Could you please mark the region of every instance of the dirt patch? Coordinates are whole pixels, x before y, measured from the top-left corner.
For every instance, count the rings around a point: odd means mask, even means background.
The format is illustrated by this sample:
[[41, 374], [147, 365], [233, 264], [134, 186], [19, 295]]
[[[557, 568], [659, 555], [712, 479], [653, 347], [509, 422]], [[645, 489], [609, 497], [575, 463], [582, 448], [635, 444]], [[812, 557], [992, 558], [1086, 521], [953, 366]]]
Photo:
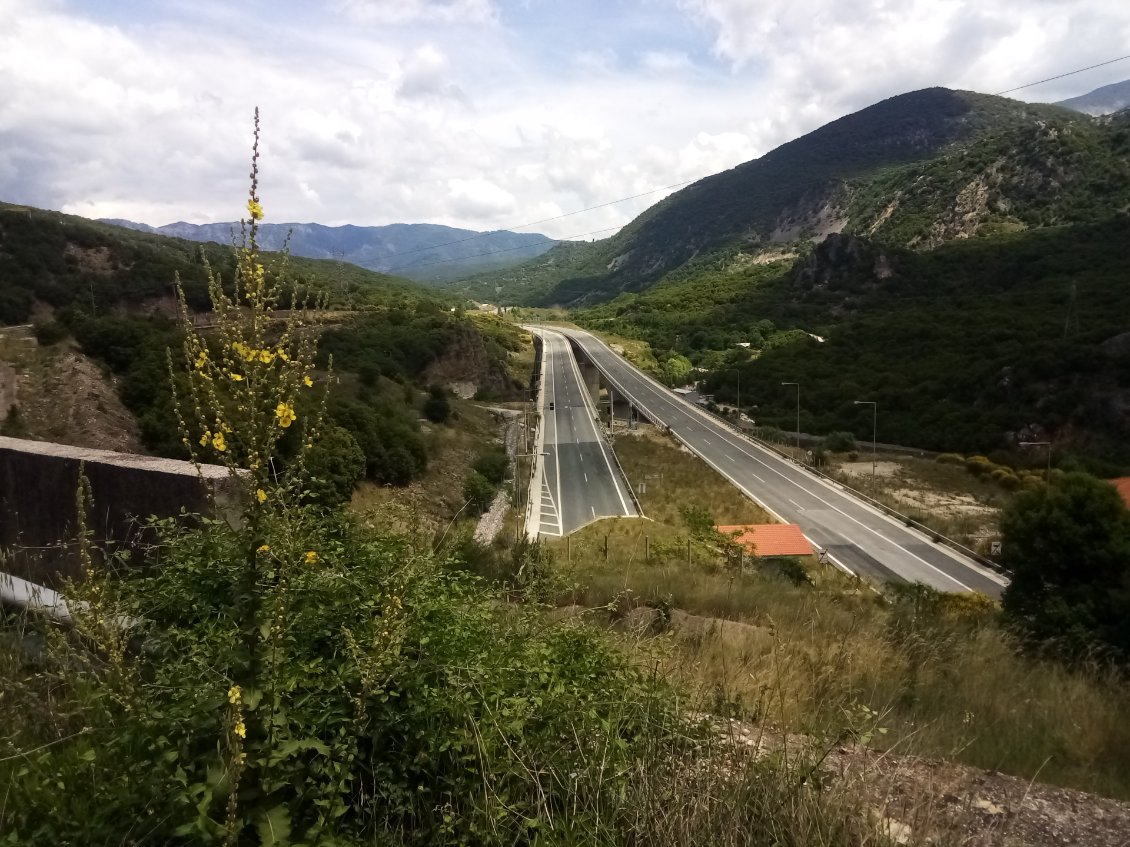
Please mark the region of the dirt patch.
[[998, 512], [992, 507], [981, 504], [973, 496], [912, 489], [896, 489], [891, 493], [900, 503], [917, 510], [940, 513], [952, 517], [965, 517], [990, 518]]
[[769, 756], [797, 759], [800, 754], [818, 760], [820, 779], [804, 781], [826, 792], [834, 792], [862, 806], [872, 825], [892, 843], [949, 843], [978, 847], [1018, 847], [1022, 845], [1086, 845], [1090, 847], [1125, 847], [1130, 841], [1130, 804], [1075, 790], [1056, 787], [938, 759], [878, 751], [863, 744], [837, 745], [828, 748], [808, 737], [780, 732], [747, 722], [707, 716], [724, 742], [750, 752], [756, 759]]
[[64, 257], [71, 260], [83, 271], [101, 274], [111, 274], [118, 268], [118, 264], [108, 247], [82, 248], [69, 243], [64, 250]]
[[32, 340], [7, 338], [0, 340], [0, 361], [13, 379], [5, 394], [15, 398], [18, 420], [10, 434], [19, 437], [92, 448], [144, 454], [137, 421], [120, 401], [115, 381], [73, 346], [65, 343], [42, 349]]
[[[872, 462], [868, 461], [843, 462], [839, 467], [842, 472], [853, 477], [870, 477], [872, 473]], [[874, 475], [882, 477], [891, 477], [900, 473], [902, 469], [898, 463], [889, 461], [877, 461], [874, 466]]]

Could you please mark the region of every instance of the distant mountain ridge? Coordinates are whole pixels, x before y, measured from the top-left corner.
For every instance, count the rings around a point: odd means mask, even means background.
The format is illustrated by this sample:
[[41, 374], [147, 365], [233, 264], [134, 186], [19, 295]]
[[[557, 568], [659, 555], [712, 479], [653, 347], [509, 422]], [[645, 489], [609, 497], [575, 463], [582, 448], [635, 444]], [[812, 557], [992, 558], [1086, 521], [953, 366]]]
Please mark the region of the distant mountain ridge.
[[[444, 282], [488, 270], [505, 268], [538, 256], [552, 248], [556, 242], [541, 234], [504, 231], [482, 232], [431, 224], [395, 224], [371, 227], [348, 225], [330, 227], [315, 223], [268, 223], [260, 226], [260, 242], [266, 250], [281, 250], [289, 235], [291, 252], [297, 256], [345, 261], [375, 271], [391, 273], [420, 282]], [[182, 221], [158, 227], [121, 219], [102, 219], [107, 223], [146, 232], [202, 242], [232, 243], [232, 232], [238, 233], [239, 223], [190, 224]]]
[[1098, 88], [1086, 94], [1060, 101], [1057, 105], [1090, 115], [1095, 117], [1114, 113], [1130, 108], [1130, 79]]

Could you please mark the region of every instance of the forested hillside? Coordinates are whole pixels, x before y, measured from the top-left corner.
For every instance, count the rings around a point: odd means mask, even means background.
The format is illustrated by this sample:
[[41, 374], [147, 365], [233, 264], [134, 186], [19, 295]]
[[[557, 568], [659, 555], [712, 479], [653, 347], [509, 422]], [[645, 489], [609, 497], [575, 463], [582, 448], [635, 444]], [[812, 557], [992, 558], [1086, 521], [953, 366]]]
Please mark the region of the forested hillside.
[[[430, 457], [419, 424], [422, 416], [442, 426], [449, 413], [444, 384], [455, 380], [476, 385], [482, 397], [497, 399], [525, 396], [526, 386], [516, 384], [506, 368], [508, 353], [518, 348], [517, 333], [487, 332], [463, 315], [457, 302], [408, 282], [346, 264], [291, 257], [292, 297], [322, 297], [332, 307], [321, 345], [320, 371], [334, 374], [328, 400], [332, 432], [317, 453], [333, 480], [328, 497], [345, 497], [358, 477], [399, 486], [424, 472]], [[124, 405], [137, 418], [142, 443], [149, 452], [174, 457], [186, 455], [169, 382], [169, 349], [179, 350], [181, 329], [175, 320], [175, 279], [179, 275], [191, 309], [208, 305], [206, 261], [227, 285], [233, 279], [234, 251], [216, 244], [198, 244], [38, 210], [8, 206], [0, 208], [0, 321], [11, 324], [35, 320], [35, 333], [42, 346], [74, 343], [112, 374]], [[297, 431], [280, 445], [284, 456], [296, 452]], [[263, 254], [269, 271], [285, 260], [278, 254]], [[179, 383], [183, 362], [176, 356], [171, 360]], [[315, 405], [320, 399], [312, 393], [305, 402]]]
[[661, 363], [678, 356], [711, 370], [707, 388], [727, 403], [737, 401], [739, 370], [742, 401], [760, 422], [791, 430], [795, 425], [795, 395], [780, 382], [802, 383], [801, 429], [808, 432], [852, 431], [863, 438], [870, 430], [870, 409], [853, 404], [855, 399], [876, 400], [880, 409], [880, 440], [945, 451], [984, 452], [1014, 448], [1017, 441], [1054, 439], [1061, 454], [1075, 454], [1112, 472], [1130, 464], [1130, 221], [1121, 213], [1099, 223], [1066, 225], [988, 238], [955, 241], [927, 253], [891, 247], [851, 236], [831, 236], [804, 258], [763, 265], [744, 264], [740, 255], [692, 267], [642, 295], [623, 295], [612, 303], [580, 313], [582, 324], [648, 340]]

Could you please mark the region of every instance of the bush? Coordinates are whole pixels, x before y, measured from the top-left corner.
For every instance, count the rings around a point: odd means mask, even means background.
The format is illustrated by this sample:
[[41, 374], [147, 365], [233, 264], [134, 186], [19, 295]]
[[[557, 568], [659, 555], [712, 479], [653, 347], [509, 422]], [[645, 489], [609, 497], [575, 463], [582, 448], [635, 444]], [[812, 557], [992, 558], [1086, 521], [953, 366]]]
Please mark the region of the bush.
[[956, 453], [942, 453], [935, 457], [935, 462], [943, 464], [964, 465], [966, 460], [964, 456]]
[[999, 467], [990, 472], [990, 479], [1004, 489], [1009, 491], [1013, 491], [1019, 488], [1021, 484], [1020, 478], [1008, 468]]
[[66, 327], [55, 321], [37, 322], [33, 325], [33, 333], [40, 346], [51, 346], [65, 339], [68, 334]]
[[1001, 518], [1002, 545], [1001, 564], [1012, 572], [1012, 580], [1003, 595], [1002, 606], [1008, 618], [1034, 641], [1050, 645], [1065, 655], [1078, 658], [1096, 650], [1130, 663], [1130, 524], [1130, 514], [1114, 486], [1083, 474], [1066, 474], [1054, 484], [1018, 494], [1005, 509]]
[[465, 479], [463, 486], [463, 497], [469, 504], [469, 508], [472, 514], [482, 514], [490, 508], [497, 491], [497, 486], [493, 484], [478, 471], [472, 470]]
[[339, 505], [349, 500], [355, 485], [364, 476], [366, 468], [365, 455], [351, 434], [341, 426], [329, 426], [321, 438], [314, 442], [306, 457], [306, 467], [310, 477], [306, 487], [310, 501], [328, 505]]
[[510, 475], [511, 461], [506, 452], [500, 448], [491, 448], [480, 454], [474, 461], [472, 467], [495, 487], [502, 485]]
[[977, 477], [982, 477], [992, 472], [996, 467], [989, 459], [983, 456], [972, 456], [965, 460], [965, 467], [968, 472]]
[[424, 403], [423, 412], [426, 418], [433, 423], [445, 423], [451, 417], [451, 406], [447, 393], [442, 386], [433, 385], [429, 388], [427, 397]]
[[824, 438], [822, 443], [825, 450], [835, 453], [846, 453], [858, 450], [854, 435], [850, 432], [839, 431], [831, 433]]

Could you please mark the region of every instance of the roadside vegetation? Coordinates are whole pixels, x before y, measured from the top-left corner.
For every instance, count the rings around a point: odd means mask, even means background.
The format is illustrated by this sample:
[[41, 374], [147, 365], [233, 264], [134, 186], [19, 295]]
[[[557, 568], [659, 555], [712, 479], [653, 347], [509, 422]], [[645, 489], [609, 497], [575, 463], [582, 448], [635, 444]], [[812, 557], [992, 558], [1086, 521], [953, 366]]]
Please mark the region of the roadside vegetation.
[[[617, 437], [616, 450], [629, 475], [686, 461], [678, 498], [666, 498], [658, 487], [646, 520], [604, 520], [552, 545], [555, 601], [568, 616], [622, 633], [622, 647], [642, 663], [653, 663], [720, 714], [731, 714], [776, 731], [865, 743], [894, 753], [936, 757], [1119, 798], [1130, 799], [1130, 733], [1119, 715], [1130, 690], [1120, 658], [1102, 642], [1116, 636], [1109, 626], [1130, 611], [1116, 586], [1130, 576], [1130, 555], [1125, 555], [1128, 514], [1107, 484], [1094, 481], [1093, 504], [1104, 503], [1106, 517], [1087, 520], [1092, 500], [1069, 493], [1084, 484], [1076, 480], [1050, 498], [1042, 485], [1007, 502], [1005, 524], [1008, 562], [1040, 562], [1057, 531], [1051, 524], [1047, 541], [1030, 525], [1046, 526], [1052, 512], [1064, 521], [1074, 507], [1080, 530], [1066, 534], [1059, 565], [1047, 572], [1034, 565], [1021, 590], [1006, 595], [1004, 608], [982, 596], [942, 594], [921, 586], [893, 585], [878, 590], [816, 562], [783, 563], [747, 556], [741, 570], [720, 540], [701, 531], [712, 524], [764, 519], [759, 511], [718, 475], [662, 437]], [[1087, 629], [1099, 597], [1108, 611], [1104, 629]], [[1049, 585], [1075, 599], [1062, 606], [1042, 600]], [[1081, 551], [1083, 534], [1095, 539], [1097, 566]], [[1082, 640], [1061, 637], [1074, 631]]]
[[[323, 482], [315, 457], [332, 431], [330, 381], [315, 352], [320, 311], [300, 303], [282, 322], [270, 321], [287, 281], [262, 265], [255, 237], [261, 218], [255, 157], [246, 226], [231, 281], [212, 273], [207, 282], [216, 325], [205, 334], [192, 328], [188, 302], [182, 295], [180, 374], [171, 391], [173, 413], [191, 460], [224, 464], [236, 488], [239, 520], [204, 520], [194, 527], [159, 521], [152, 551], [160, 567], [110, 569], [80, 530], [83, 579], [66, 586], [74, 627], [5, 613], [0, 660], [0, 699], [6, 719], [0, 734], [0, 838], [4, 843], [407, 844], [700, 844], [861, 844], [873, 826], [841, 795], [806, 790], [807, 757], [759, 759], [722, 741], [676, 687], [630, 659], [603, 633], [575, 623], [548, 624], [532, 595], [508, 593], [509, 604], [451, 553], [435, 554], [430, 537], [370, 528], [314, 494]], [[80, 487], [80, 513], [98, 513]], [[538, 559], [540, 553], [516, 548], [518, 560]], [[499, 463], [487, 458], [479, 473], [494, 473]]]

